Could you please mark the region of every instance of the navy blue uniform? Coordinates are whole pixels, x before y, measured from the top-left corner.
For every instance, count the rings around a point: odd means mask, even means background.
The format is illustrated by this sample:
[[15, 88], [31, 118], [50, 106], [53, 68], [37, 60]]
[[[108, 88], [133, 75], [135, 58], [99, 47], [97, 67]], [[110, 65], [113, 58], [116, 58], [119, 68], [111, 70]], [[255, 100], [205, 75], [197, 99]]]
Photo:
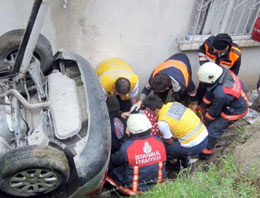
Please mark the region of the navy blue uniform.
[[[175, 54], [169, 58], [163, 63], [156, 67], [152, 73], [148, 81], [151, 86], [151, 82], [155, 76], [159, 73], [163, 73], [168, 75], [169, 77], [175, 79], [179, 84], [180, 88], [181, 89], [177, 92], [174, 91], [174, 97], [180, 102], [184, 102], [182, 101], [187, 95], [187, 93], [189, 93], [193, 92], [195, 88], [194, 84], [192, 80], [192, 72], [190, 62], [186, 54], [182, 53], [179, 53]], [[163, 92], [157, 94], [164, 102], [169, 91], [168, 89], [165, 93]], [[152, 88], [147, 86], [143, 89], [142, 94], [143, 92], [146, 96], [150, 93], [151, 89]]]
[[[200, 65], [201, 65], [207, 62], [213, 62], [225, 68], [230, 70], [237, 75], [238, 75], [240, 69], [241, 61], [241, 50], [238, 45], [234, 43], [229, 47], [228, 51], [224, 54], [220, 56], [216, 53], [214, 53], [213, 41], [215, 37], [216, 36], [211, 36], [200, 46], [199, 51], [199, 59]], [[205, 94], [207, 86], [205, 83], [199, 83], [199, 86], [197, 90], [197, 94], [196, 96], [200, 103], [202, 98]]]
[[203, 99], [203, 103], [201, 106], [207, 110], [207, 111], [204, 117], [204, 122], [208, 129], [209, 135], [209, 141], [208, 148], [213, 149], [216, 143], [218, 138], [222, 135], [224, 129], [228, 127], [228, 126], [246, 115], [248, 111], [248, 99], [246, 93], [246, 89], [242, 81], [232, 72], [224, 69], [224, 71], [220, 78], [212, 85], [207, 87], [206, 93]]
[[137, 192], [149, 189], [158, 182], [163, 182], [166, 178], [166, 172], [165, 168], [166, 154], [165, 148], [163, 142], [158, 138], [150, 135], [148, 136], [136, 137], [132, 139], [128, 140], [121, 146], [120, 150], [111, 156], [111, 160], [113, 167], [110, 172], [107, 180], [113, 185], [120, 189], [123, 193], [133, 196]]
[[216, 36], [211, 36], [200, 46], [199, 53], [199, 57], [200, 65], [204, 64], [206, 62], [213, 62], [230, 70], [237, 75], [239, 72], [240, 67], [241, 63], [241, 50], [237, 44], [233, 43], [227, 52], [221, 56], [217, 56], [219, 55], [216, 53], [214, 53], [213, 41], [215, 37]]

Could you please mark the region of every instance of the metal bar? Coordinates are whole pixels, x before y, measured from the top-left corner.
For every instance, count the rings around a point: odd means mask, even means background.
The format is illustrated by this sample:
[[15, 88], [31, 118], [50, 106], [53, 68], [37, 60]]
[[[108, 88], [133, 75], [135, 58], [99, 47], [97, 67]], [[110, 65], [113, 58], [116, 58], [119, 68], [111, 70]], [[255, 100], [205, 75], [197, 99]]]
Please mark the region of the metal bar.
[[224, 16], [223, 15], [223, 20], [220, 26], [219, 31], [220, 32], [225, 32], [225, 29], [228, 23], [229, 17], [231, 13], [233, 4], [234, 4], [234, 0], [230, 0], [227, 6]]
[[246, 3], [244, 2], [248, 0], [242, 0], [242, 1], [237, 3], [237, 6], [233, 6], [234, 11], [235, 10], [239, 7], [244, 3]]
[[[255, 22], [258, 17], [260, 13], [260, 7], [259, 5], [257, 13], [255, 17], [254, 21]], [[253, 29], [254, 25], [255, 24], [253, 23], [251, 27], [249, 32], [251, 33]]]
[[[242, 32], [242, 35], [245, 35], [245, 31], [248, 25], [250, 17], [251, 17], [252, 11], [254, 9], [250, 9], [250, 4], [249, 7], [250, 13], [248, 14], [246, 22]], [[252, 4], [255, 4], [256, 0], [254, 0], [254, 3]], [[251, 24], [251, 26], [252, 26], [252, 25]]]
[[250, 6], [249, 9], [255, 9], [258, 4], [260, 4], [260, 1], [258, 0], [258, 2], [253, 4], [251, 8]]
[[231, 8], [229, 18], [231, 15], [231, 19], [228, 21], [230, 21], [228, 26], [226, 24], [226, 30], [225, 31], [229, 33], [231, 32], [231, 25], [230, 24], [234, 24], [235, 15], [235, 11], [233, 11], [233, 13]]
[[29, 41], [29, 38], [30, 36], [35, 22], [41, 5], [42, 4], [42, 0], [35, 0], [31, 13], [27, 26], [27, 27], [24, 34], [23, 39], [20, 45], [16, 58], [14, 66], [13, 72], [18, 73], [20, 69], [24, 56], [27, 45]]
[[[195, 32], [197, 32], [198, 25], [199, 21], [201, 15], [202, 9], [199, 9], [202, 7], [196, 7], [199, 12], [198, 15], [195, 27]], [[203, 4], [204, 2], [204, 0], [203, 0]]]
[[222, 0], [221, 0], [219, 8], [216, 9], [216, 11], [220, 10], [226, 7], [226, 4], [228, 4], [228, 1], [226, 0], [224, 0], [224, 3], [222, 3]]
[[2, 94], [0, 94], [0, 97], [3, 97], [7, 95], [11, 95], [10, 94], [15, 96], [26, 108], [32, 109], [45, 108], [49, 106], [50, 104], [49, 100], [48, 102], [37, 103], [33, 103], [33, 104], [28, 102], [18, 91], [14, 89], [11, 89], [6, 92]]
[[19, 71], [19, 74], [18, 79], [19, 79], [23, 78], [24, 74], [27, 70], [33, 54], [40, 32], [42, 26], [47, 13], [47, 11], [49, 7], [49, 0], [35, 0], [34, 4], [29, 21], [27, 25], [23, 40], [20, 46], [17, 57], [15, 63], [13, 72], [18, 73]]
[[[235, 34], [238, 35], [238, 30], [241, 24], [242, 18], [245, 12], [245, 9], [247, 5], [248, 0], [245, 1], [247, 2], [243, 1], [244, 5], [242, 12], [241, 14], [240, 12], [239, 22], [238, 22], [235, 30]], [[242, 5], [242, 3], [239, 4]], [[251, 14], [251, 11], [250, 12]]]
[[215, 0], [210, 0], [204, 4], [204, 0], [203, 1], [203, 3], [199, 4], [199, 8], [198, 6], [197, 9], [203, 11], [207, 9], [208, 5], [209, 4]]
[[[213, 28], [214, 23], [216, 18], [214, 17], [212, 22], [211, 25], [210, 29], [212, 30]], [[215, 2], [212, 2], [212, 4], [211, 4], [209, 9], [210, 11], [213, 7], [213, 4]]]

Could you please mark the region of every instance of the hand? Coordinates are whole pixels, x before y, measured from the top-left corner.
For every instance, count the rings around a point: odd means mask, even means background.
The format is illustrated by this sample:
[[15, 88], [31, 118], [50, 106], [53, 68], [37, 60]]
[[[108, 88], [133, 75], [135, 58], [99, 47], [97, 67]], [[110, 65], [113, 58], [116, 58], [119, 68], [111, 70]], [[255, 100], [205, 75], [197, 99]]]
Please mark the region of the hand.
[[189, 96], [194, 97], [195, 97], [197, 93], [197, 89], [194, 89], [192, 92], [188, 93]]
[[139, 100], [137, 103], [133, 104], [130, 110], [130, 114], [131, 113], [134, 111], [138, 111], [141, 107], [142, 103], [143, 102]]
[[195, 113], [199, 113], [203, 115], [205, 110], [204, 109], [204, 108], [199, 105], [195, 104], [189, 104], [189, 108], [195, 112]]
[[205, 117], [205, 113], [204, 115], [201, 119], [202, 122], [206, 127], [210, 125], [211, 121], [209, 118], [208, 119], [206, 115]]
[[122, 114], [121, 112], [121, 117], [124, 118], [128, 118], [129, 117], [131, 113], [129, 112], [123, 112]]

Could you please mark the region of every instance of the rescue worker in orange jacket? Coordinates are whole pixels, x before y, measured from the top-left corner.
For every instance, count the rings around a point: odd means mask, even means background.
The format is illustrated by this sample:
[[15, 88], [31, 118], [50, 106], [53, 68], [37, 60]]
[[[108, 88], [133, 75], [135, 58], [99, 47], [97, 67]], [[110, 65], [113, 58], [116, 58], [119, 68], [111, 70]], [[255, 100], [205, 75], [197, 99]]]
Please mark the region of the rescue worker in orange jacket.
[[146, 115], [137, 113], [138, 114], [131, 114], [127, 121], [127, 129], [126, 133], [131, 136], [121, 147], [119, 151], [111, 155], [111, 162], [110, 169], [108, 175], [106, 179], [111, 185], [115, 187], [121, 192], [126, 195], [135, 196], [138, 192], [150, 189], [154, 185], [161, 182], [166, 181], [167, 173], [165, 169], [166, 153], [164, 145], [162, 141], [157, 137], [150, 135], [150, 130], [152, 126]]
[[[241, 63], [241, 50], [239, 46], [233, 42], [232, 38], [227, 34], [225, 33], [221, 33], [215, 36], [211, 36], [200, 46], [199, 51], [199, 59], [200, 65], [201, 65], [207, 62], [213, 62], [230, 70], [237, 75], [238, 75]], [[197, 98], [200, 102], [205, 93], [206, 89], [206, 84], [202, 83], [200, 83], [197, 92]]]
[[142, 102], [146, 95], [147, 95], [152, 91], [157, 95], [165, 102], [170, 89], [172, 89], [174, 96], [175, 100], [180, 102], [184, 102], [187, 96], [191, 96], [195, 95], [196, 91], [194, 84], [192, 80], [192, 72], [190, 62], [187, 56], [183, 53], [177, 53], [172, 56], [163, 63], [156, 67], [153, 71], [148, 81], [143, 89], [138, 102], [132, 106], [131, 111], [140, 109]]
[[118, 58], [110, 58], [101, 63], [98, 67], [96, 71], [96, 73], [103, 87], [104, 93], [105, 93], [107, 97], [114, 96], [118, 98], [120, 105], [120, 110], [123, 112], [128, 112], [133, 104], [136, 102], [136, 98], [139, 90], [139, 78], [133, 71], [132, 67], [131, 67], [124, 61]]
[[247, 114], [248, 110], [248, 99], [246, 93], [246, 89], [239, 77], [235, 75], [232, 71], [226, 69], [211, 62], [207, 62], [200, 67], [198, 71], [198, 77], [200, 82], [207, 83], [208, 85], [201, 107], [205, 109], [204, 123], [207, 127], [209, 132], [209, 140], [207, 148], [202, 150], [201, 156], [204, 158], [209, 158], [212, 153], [214, 152], [214, 148], [218, 140], [222, 136], [223, 130], [233, 123]]
[[232, 39], [228, 34], [224, 33], [217, 34], [219, 35], [209, 37], [200, 47], [199, 52], [199, 57], [200, 65], [201, 65], [207, 62], [213, 62], [230, 70], [237, 75], [238, 75], [241, 63], [241, 50], [239, 46], [237, 44], [233, 43]]

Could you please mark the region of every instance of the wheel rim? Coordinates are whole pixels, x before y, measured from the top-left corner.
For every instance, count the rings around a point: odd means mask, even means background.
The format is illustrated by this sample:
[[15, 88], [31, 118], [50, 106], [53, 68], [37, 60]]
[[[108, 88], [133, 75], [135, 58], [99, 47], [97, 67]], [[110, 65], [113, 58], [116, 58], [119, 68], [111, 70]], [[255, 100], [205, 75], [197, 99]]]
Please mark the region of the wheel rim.
[[32, 169], [28, 170], [25, 170], [18, 173], [11, 177], [9, 181], [9, 185], [13, 190], [21, 193], [30, 194], [38, 193], [49, 192], [57, 188], [60, 183], [60, 181], [58, 175], [54, 172], [50, 170], [44, 169]]

